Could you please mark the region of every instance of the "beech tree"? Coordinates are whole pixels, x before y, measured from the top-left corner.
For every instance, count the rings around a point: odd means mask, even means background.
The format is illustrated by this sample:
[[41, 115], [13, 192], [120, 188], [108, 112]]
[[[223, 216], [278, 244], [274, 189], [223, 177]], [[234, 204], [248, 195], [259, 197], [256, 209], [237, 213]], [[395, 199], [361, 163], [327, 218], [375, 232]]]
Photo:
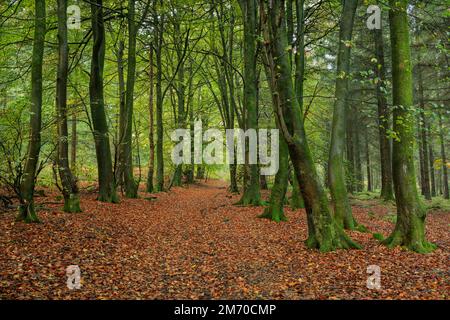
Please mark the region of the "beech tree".
[[414, 116], [412, 111], [413, 103], [413, 89], [409, 31], [407, 11], [408, 0], [389, 0], [390, 8], [389, 15], [392, 52], [393, 90], [393, 129], [396, 135], [393, 145], [393, 178], [397, 209], [397, 221], [393, 233], [382, 242], [390, 247], [399, 246], [404, 246], [411, 250], [421, 253], [433, 251], [436, 246], [426, 241], [425, 234], [425, 222], [427, 211], [418, 195], [415, 173], [415, 168], [413, 159], [414, 145], [414, 133], [412, 129], [414, 125]]
[[19, 194], [20, 198], [19, 213], [16, 220], [22, 220], [26, 222], [39, 222], [35, 209], [34, 202], [34, 191], [41, 144], [42, 112], [42, 75], [45, 35], [46, 33], [46, 15], [45, 0], [35, 0], [34, 34], [31, 71], [31, 94], [30, 117], [30, 127], [28, 147], [24, 171]]
[[112, 164], [108, 127], [105, 111], [104, 102], [104, 85], [103, 76], [105, 52], [105, 32], [103, 16], [103, 0], [96, 0], [91, 3], [91, 19], [93, 34], [93, 42], [91, 66], [89, 89], [91, 114], [93, 126], [93, 133], [95, 144], [97, 160], [99, 191], [98, 201], [106, 202], [119, 202], [116, 192]]

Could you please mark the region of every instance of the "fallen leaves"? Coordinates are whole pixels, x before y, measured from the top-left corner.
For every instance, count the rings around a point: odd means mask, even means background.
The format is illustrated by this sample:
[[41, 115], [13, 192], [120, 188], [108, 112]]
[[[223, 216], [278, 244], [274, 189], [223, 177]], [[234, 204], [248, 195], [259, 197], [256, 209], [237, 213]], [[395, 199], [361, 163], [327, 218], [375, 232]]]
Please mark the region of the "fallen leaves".
[[[433, 254], [420, 255], [397, 248], [389, 249], [379, 245], [370, 233], [350, 232], [351, 236], [365, 247], [361, 250], [340, 251], [323, 254], [306, 248], [303, 242], [307, 235], [306, 217], [303, 210], [292, 211], [286, 208], [288, 223], [277, 223], [257, 218], [263, 208], [233, 206], [240, 196], [229, 196], [222, 182], [212, 181], [207, 184], [192, 185], [187, 188], [175, 188], [169, 193], [143, 194], [141, 199], [124, 199], [117, 205], [96, 202], [93, 194], [82, 194], [83, 214], [69, 214], [61, 212], [60, 205], [52, 204], [38, 214], [44, 223], [28, 225], [14, 222], [14, 212], [0, 213], [0, 299], [264, 299], [449, 299], [449, 212], [430, 214], [427, 220], [427, 238], [440, 246]], [[383, 218], [389, 211], [384, 207], [372, 206], [367, 208], [354, 207], [354, 216], [372, 231], [388, 235], [393, 227], [392, 222]], [[70, 265], [78, 265], [81, 270], [81, 290], [69, 290], [66, 285], [66, 267]], [[366, 286], [368, 266], [374, 264], [381, 267], [381, 290], [369, 290]], [[37, 201], [50, 201], [52, 196], [49, 190], [46, 197]]]

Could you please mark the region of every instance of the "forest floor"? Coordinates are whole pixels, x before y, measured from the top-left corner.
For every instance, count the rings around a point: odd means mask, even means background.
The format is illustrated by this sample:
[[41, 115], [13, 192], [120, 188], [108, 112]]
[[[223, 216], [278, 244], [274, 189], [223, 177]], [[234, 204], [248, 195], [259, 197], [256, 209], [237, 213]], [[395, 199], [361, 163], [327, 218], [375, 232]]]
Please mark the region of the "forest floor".
[[[305, 210], [292, 211], [286, 207], [288, 222], [277, 223], [256, 217], [264, 210], [260, 207], [241, 207], [233, 205], [240, 197], [228, 194], [225, 183], [218, 181], [211, 181], [174, 189], [169, 193], [153, 194], [158, 199], [151, 199], [152, 195], [143, 193], [140, 199], [123, 199], [119, 205], [96, 202], [94, 193], [82, 193], [83, 214], [68, 214], [63, 212], [56, 193], [46, 190], [46, 196], [35, 199], [41, 206], [38, 214], [43, 223], [28, 225], [14, 221], [15, 210], [0, 212], [0, 299], [433, 299], [450, 299], [449, 247], [450, 212], [433, 211], [427, 218], [427, 238], [439, 246], [432, 254], [422, 255], [399, 249], [388, 249], [380, 245], [369, 233], [349, 232], [364, 248], [360, 250], [341, 250], [329, 253], [321, 253], [306, 248], [304, 241], [307, 235]], [[394, 226], [395, 211], [374, 201], [354, 201], [354, 216], [372, 231], [388, 235]], [[81, 270], [81, 289], [67, 289], [66, 267], [77, 264]], [[367, 289], [368, 265], [378, 265], [381, 269], [381, 289]]]

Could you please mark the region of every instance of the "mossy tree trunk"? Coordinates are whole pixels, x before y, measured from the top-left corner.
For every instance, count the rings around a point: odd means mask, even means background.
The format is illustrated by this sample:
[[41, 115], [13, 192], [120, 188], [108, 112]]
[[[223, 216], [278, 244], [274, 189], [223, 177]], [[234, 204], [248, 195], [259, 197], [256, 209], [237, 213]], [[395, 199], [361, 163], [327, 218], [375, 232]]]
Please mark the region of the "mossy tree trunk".
[[118, 197], [116, 193], [114, 177], [113, 172], [107, 120], [105, 112], [104, 103], [103, 76], [105, 52], [105, 31], [103, 19], [103, 0], [96, 0], [91, 3], [91, 9], [93, 37], [93, 42], [89, 90], [91, 114], [93, 126], [93, 132], [95, 143], [98, 170], [99, 192], [98, 200], [104, 202], [118, 202]]
[[428, 151], [429, 155], [429, 171], [430, 175], [431, 191], [431, 196], [435, 198], [437, 194], [436, 190], [436, 186], [434, 164], [435, 159], [434, 157], [433, 142], [433, 138], [431, 130], [431, 124], [430, 126], [431, 118], [428, 122], [427, 127], [427, 135], [429, 143], [428, 145], [429, 149]]
[[163, 44], [164, 22], [164, 16], [157, 16], [155, 13], [156, 27], [156, 39], [155, 44], [156, 66], [156, 132], [157, 136], [156, 147], [156, 160], [157, 164], [156, 175], [156, 191], [159, 192], [164, 191], [164, 166], [163, 159], [164, 161], [163, 152], [163, 134], [164, 130], [163, 125], [163, 103], [162, 80], [162, 48]]
[[288, 47], [285, 20], [285, 1], [272, 1], [260, 0], [262, 27], [264, 31], [264, 53], [263, 58], [267, 71], [270, 88], [275, 101], [274, 108], [283, 136], [286, 140], [297, 179], [301, 182], [303, 195], [305, 202], [308, 220], [308, 238], [306, 243], [309, 248], [316, 248], [322, 251], [330, 251], [340, 248], [360, 248], [357, 244], [346, 235], [344, 231], [334, 220], [329, 209], [327, 196], [319, 180], [306, 137], [303, 121], [303, 117], [298, 104], [292, 82], [290, 61], [286, 51]]
[[119, 152], [119, 180], [125, 192], [125, 196], [128, 198], [137, 198], [138, 194], [138, 185], [134, 179], [133, 170], [132, 145], [132, 131], [133, 119], [134, 93], [136, 66], [136, 45], [137, 25], [135, 19], [135, 0], [128, 0], [128, 12], [127, 16], [128, 28], [128, 41], [127, 74], [124, 105], [121, 109], [120, 119]]
[[[421, 157], [421, 162], [420, 164], [423, 175], [422, 184], [422, 188], [423, 194], [427, 200], [431, 200], [430, 180], [429, 163], [429, 158], [427, 126], [427, 120], [425, 114], [425, 98], [424, 94], [423, 73], [423, 68], [420, 64], [417, 66], [418, 86], [418, 91], [420, 108], [419, 117], [419, 138], [421, 141], [420, 147]], [[419, 54], [419, 61], [421, 61], [420, 56]]]
[[37, 169], [39, 158], [41, 144], [42, 108], [42, 72], [44, 47], [46, 28], [46, 15], [45, 0], [35, 0], [35, 20], [33, 44], [31, 74], [31, 95], [30, 118], [30, 128], [28, 148], [24, 170], [23, 179], [20, 185], [20, 202], [17, 220], [28, 222], [40, 222], [36, 214], [34, 204], [34, 192]]
[[288, 220], [285, 216], [283, 208], [285, 203], [285, 199], [288, 185], [289, 165], [289, 153], [287, 144], [282, 135], [279, 140], [279, 168], [277, 174], [276, 172], [274, 183], [272, 187], [270, 196], [269, 205], [265, 208], [263, 214], [259, 216], [262, 218], [267, 218], [277, 222]]
[[425, 232], [426, 209], [421, 202], [417, 189], [414, 164], [414, 125], [415, 121], [412, 110], [413, 104], [413, 88], [411, 64], [410, 42], [407, 12], [408, 0], [389, 0], [390, 8], [389, 14], [392, 52], [393, 90], [393, 101], [394, 109], [393, 114], [394, 130], [397, 137], [393, 145], [393, 178], [397, 209], [397, 220], [395, 228], [391, 235], [382, 242], [389, 247], [402, 246], [420, 253], [431, 252], [436, 246], [426, 241]]
[[329, 158], [329, 180], [330, 190], [332, 197], [335, 219], [338, 224], [346, 229], [356, 229], [358, 225], [353, 216], [351, 207], [349, 202], [345, 176], [344, 156], [345, 148], [346, 124], [347, 101], [348, 93], [351, 50], [351, 43], [354, 20], [358, 3], [358, 0], [344, 0], [342, 15], [340, 24], [339, 45], [337, 64], [337, 71], [335, 97]]
[[289, 181], [291, 185], [292, 189], [291, 197], [289, 202], [291, 207], [293, 210], [306, 208], [304, 202], [299, 183], [294, 172], [293, 174], [290, 169], [289, 176]]
[[442, 115], [441, 111], [438, 112], [439, 126], [439, 131], [440, 147], [442, 163], [442, 177], [443, 187], [442, 185], [443, 193], [443, 197], [446, 199], [450, 199], [449, 189], [448, 176], [447, 162], [445, 146], [444, 133], [443, 123], [442, 119]]
[[62, 187], [62, 191], [64, 199], [64, 211], [69, 212], [81, 212], [78, 190], [76, 180], [72, 174], [69, 164], [69, 143], [67, 117], [67, 92], [68, 70], [68, 53], [69, 53], [67, 33], [67, 0], [58, 0], [57, 6], [58, 24], [58, 62], [57, 73], [56, 96], [57, 117], [58, 135], [58, 148], [57, 157], [58, 169]]
[[[177, 125], [179, 129], [185, 128], [186, 121], [185, 102], [185, 66], [184, 47], [183, 49], [184, 41], [184, 35], [181, 29], [180, 22], [176, 20], [174, 23], [175, 38], [176, 38], [175, 44], [175, 48], [176, 54], [178, 61], [178, 68], [176, 85], [174, 87], [176, 91], [177, 101]], [[182, 186], [183, 165], [180, 164], [176, 166], [174, 174], [173, 173], [172, 184], [174, 186]]]
[[367, 191], [372, 192], [373, 190], [372, 176], [371, 171], [370, 152], [369, 138], [368, 135], [365, 135], [365, 154], [366, 166], [367, 186]]
[[[257, 129], [257, 91], [256, 52], [257, 18], [257, 5], [256, 0], [239, 0], [244, 22], [244, 79], [244, 105], [246, 110], [245, 114], [246, 130], [251, 129]], [[248, 183], [244, 183], [244, 192], [241, 199], [238, 203], [244, 205], [260, 205], [261, 201], [258, 164], [248, 164], [248, 152], [246, 152], [246, 165], [249, 171], [249, 179]]]
[[149, 97], [149, 162], [146, 189], [147, 192], [153, 192], [154, 164], [154, 154], [155, 150], [154, 137], [154, 81], [153, 58], [153, 53], [154, 51], [151, 43], [149, 51], [149, 84], [150, 88]]
[[386, 201], [394, 200], [393, 184], [392, 182], [391, 141], [388, 135], [388, 133], [391, 128], [390, 116], [386, 94], [387, 94], [386, 85], [387, 87], [384, 53], [384, 48], [383, 31], [382, 27], [374, 30], [375, 54], [377, 61], [376, 60], [375, 73], [378, 78], [376, 89], [378, 109], [379, 140], [381, 175], [381, 198]]

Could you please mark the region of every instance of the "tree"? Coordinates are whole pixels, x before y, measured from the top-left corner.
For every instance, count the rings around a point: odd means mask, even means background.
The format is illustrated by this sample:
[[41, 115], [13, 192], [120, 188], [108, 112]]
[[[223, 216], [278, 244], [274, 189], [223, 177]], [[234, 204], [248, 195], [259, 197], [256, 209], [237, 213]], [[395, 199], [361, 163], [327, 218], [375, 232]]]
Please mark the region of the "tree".
[[[342, 16], [340, 24], [339, 47], [337, 62], [337, 71], [335, 97], [335, 102], [334, 106], [330, 149], [329, 156], [329, 182], [333, 203], [335, 220], [341, 226], [347, 229], [358, 229], [358, 224], [352, 214], [352, 210], [349, 202], [345, 178], [344, 155], [345, 147], [346, 118], [348, 90], [348, 82], [350, 70], [351, 43], [354, 19], [358, 2], [357, 0], [345, 0], [343, 6]], [[360, 225], [359, 230], [365, 230]]]
[[387, 83], [386, 78], [386, 71], [384, 53], [384, 46], [382, 25], [380, 25], [380, 29], [375, 29], [374, 32], [375, 53], [376, 61], [375, 73], [377, 77], [376, 88], [378, 111], [378, 124], [380, 157], [381, 173], [381, 198], [386, 201], [394, 200], [393, 186], [392, 182], [391, 141], [388, 134], [391, 128], [389, 111], [386, 94], [387, 92], [386, 87]]
[[39, 155], [41, 146], [42, 108], [42, 74], [44, 47], [46, 28], [46, 17], [45, 0], [35, 0], [35, 15], [34, 20], [35, 22], [33, 43], [31, 81], [31, 95], [30, 118], [30, 130], [28, 148], [26, 159], [24, 172], [20, 188], [20, 198], [19, 213], [16, 220], [22, 220], [26, 222], [40, 222], [36, 214], [34, 204], [34, 192]]
[[309, 248], [316, 248], [322, 251], [330, 251], [340, 248], [359, 248], [360, 246], [348, 237], [343, 230], [334, 220], [329, 209], [327, 196], [319, 180], [307, 140], [303, 120], [303, 115], [300, 111], [293, 86], [291, 74], [291, 65], [285, 48], [288, 48], [285, 18], [285, 1], [268, 1], [260, 0], [261, 21], [264, 35], [264, 62], [268, 72], [268, 79], [274, 100], [278, 102], [274, 104], [274, 110], [282, 133], [287, 142], [290, 155], [297, 179], [302, 182], [302, 193], [305, 203], [308, 221], [308, 238], [306, 243]]
[[119, 181], [123, 182], [126, 198], [137, 198], [138, 186], [135, 180], [133, 174], [132, 141], [133, 113], [135, 77], [136, 69], [136, 45], [137, 27], [135, 11], [135, 0], [128, 0], [128, 12], [127, 16], [128, 28], [128, 52], [127, 75], [125, 97], [125, 104], [120, 115], [120, 127], [119, 150]]
[[411, 63], [410, 40], [407, 13], [408, 0], [390, 0], [389, 20], [390, 24], [390, 34], [392, 50], [391, 56], [392, 62], [393, 100], [394, 109], [393, 114], [394, 131], [396, 136], [393, 145], [393, 178], [397, 209], [397, 220], [395, 228], [389, 237], [382, 242], [390, 247], [403, 246], [413, 251], [424, 253], [434, 250], [435, 246], [425, 240], [425, 228], [426, 210], [419, 197], [417, 189], [413, 156], [414, 148], [414, 136], [413, 129], [414, 123], [413, 108], [413, 89]]
[[153, 192], [153, 187], [154, 165], [154, 154], [155, 150], [154, 139], [154, 80], [153, 57], [153, 53], [154, 51], [152, 45], [150, 45], [149, 54], [149, 84], [150, 88], [149, 99], [149, 160], [147, 181], [146, 188], [146, 192]]
[[156, 132], [157, 136], [156, 147], [156, 156], [157, 168], [156, 172], [157, 176], [156, 187], [156, 191], [160, 192], [164, 190], [164, 184], [163, 141], [164, 143], [163, 135], [164, 131], [163, 122], [163, 106], [164, 98], [162, 90], [162, 52], [164, 29], [164, 16], [162, 13], [159, 17], [155, 12], [155, 32], [156, 30], [155, 39], [156, 72]]
[[[257, 83], [256, 60], [256, 38], [257, 30], [256, 26], [257, 22], [257, 5], [256, 0], [239, 0], [244, 22], [244, 38], [243, 42], [244, 52], [244, 105], [246, 110], [245, 115], [245, 129], [257, 129]], [[250, 180], [247, 184], [244, 178], [244, 192], [238, 204], [247, 205], [260, 205], [261, 201], [258, 164], [248, 164], [248, 155], [246, 158], [246, 167], [249, 171], [249, 176]]]
[[56, 100], [57, 112], [58, 134], [58, 149], [57, 159], [59, 172], [64, 200], [64, 211], [69, 212], [81, 212], [80, 203], [77, 184], [69, 165], [68, 145], [69, 145], [67, 118], [67, 90], [68, 68], [68, 52], [67, 25], [67, 0], [58, 0], [58, 6], [57, 10], [58, 18], [58, 51], [59, 55], [57, 75]]
[[93, 43], [89, 89], [91, 114], [93, 126], [93, 134], [95, 143], [98, 171], [99, 193], [98, 200], [104, 202], [118, 202], [118, 197], [116, 193], [113, 172], [107, 120], [105, 112], [104, 100], [103, 76], [105, 52], [105, 33], [103, 17], [103, 0], [96, 0], [91, 3], [91, 17], [93, 36]]
[[438, 114], [439, 124], [439, 131], [440, 147], [442, 163], [443, 181], [443, 195], [445, 199], [450, 199], [449, 190], [448, 175], [446, 154], [444, 136], [444, 131], [441, 111], [440, 110]]

